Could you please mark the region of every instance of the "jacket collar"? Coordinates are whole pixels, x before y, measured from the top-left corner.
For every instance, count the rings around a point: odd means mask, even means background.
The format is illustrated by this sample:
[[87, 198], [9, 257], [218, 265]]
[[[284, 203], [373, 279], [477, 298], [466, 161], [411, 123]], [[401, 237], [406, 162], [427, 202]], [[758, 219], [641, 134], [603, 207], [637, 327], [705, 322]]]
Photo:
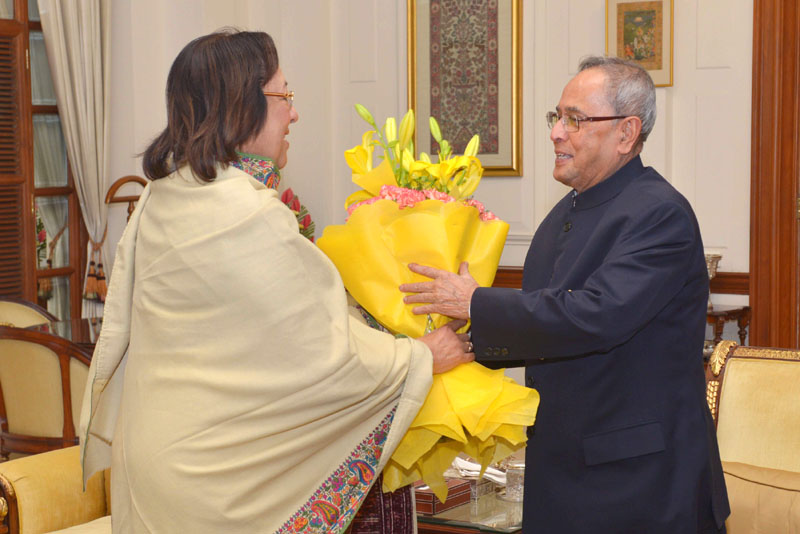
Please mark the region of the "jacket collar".
[[581, 193], [574, 196], [574, 209], [579, 210], [589, 209], [600, 205], [616, 197], [635, 177], [640, 175], [644, 168], [639, 154], [612, 175], [603, 181]]

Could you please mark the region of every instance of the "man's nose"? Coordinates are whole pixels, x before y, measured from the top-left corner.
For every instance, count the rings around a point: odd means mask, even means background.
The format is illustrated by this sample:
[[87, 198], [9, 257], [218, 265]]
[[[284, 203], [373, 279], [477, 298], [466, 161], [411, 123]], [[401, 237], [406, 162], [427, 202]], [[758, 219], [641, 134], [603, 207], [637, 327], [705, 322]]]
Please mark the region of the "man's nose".
[[561, 141], [565, 140], [567, 136], [566, 130], [561, 119], [559, 119], [551, 129], [550, 132], [550, 138], [552, 142]]

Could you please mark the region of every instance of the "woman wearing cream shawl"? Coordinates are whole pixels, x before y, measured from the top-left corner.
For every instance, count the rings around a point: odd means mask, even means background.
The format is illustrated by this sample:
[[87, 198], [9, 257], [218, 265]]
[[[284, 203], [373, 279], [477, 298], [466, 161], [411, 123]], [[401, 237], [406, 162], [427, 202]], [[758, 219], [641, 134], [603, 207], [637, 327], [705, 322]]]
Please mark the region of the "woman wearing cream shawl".
[[473, 358], [468, 341], [445, 327], [415, 341], [374, 331], [353, 316], [337, 269], [311, 242], [299, 234], [297, 219], [270, 187], [286, 159], [288, 128], [298, 118], [271, 38], [264, 33], [224, 32], [198, 38], [182, 50], [172, 67], [167, 86], [168, 126], [145, 152], [144, 171], [153, 181], [145, 190], [118, 247], [102, 331], [91, 366], [81, 420], [84, 477], [112, 465], [112, 521], [114, 532], [344, 532], [425, 398], [433, 375]]

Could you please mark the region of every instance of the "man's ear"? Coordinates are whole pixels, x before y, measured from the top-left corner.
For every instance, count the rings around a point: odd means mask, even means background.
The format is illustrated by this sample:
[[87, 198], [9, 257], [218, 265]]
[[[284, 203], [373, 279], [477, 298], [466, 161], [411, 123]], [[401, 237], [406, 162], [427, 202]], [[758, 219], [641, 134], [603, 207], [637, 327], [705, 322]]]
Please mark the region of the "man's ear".
[[620, 140], [618, 145], [618, 149], [621, 154], [628, 154], [635, 148], [638, 143], [642, 127], [641, 118], [634, 116], [629, 116], [622, 119], [619, 130]]

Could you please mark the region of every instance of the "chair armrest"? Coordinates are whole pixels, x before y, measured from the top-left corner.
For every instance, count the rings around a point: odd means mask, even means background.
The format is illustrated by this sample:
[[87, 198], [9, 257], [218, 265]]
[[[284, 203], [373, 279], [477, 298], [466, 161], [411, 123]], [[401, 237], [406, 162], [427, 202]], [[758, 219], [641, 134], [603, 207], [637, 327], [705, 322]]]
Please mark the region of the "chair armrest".
[[0, 499], [5, 500], [5, 506], [0, 501], [0, 515], [7, 506], [7, 513], [0, 524], [0, 533], [5, 525], [11, 534], [23, 534], [27, 532], [48, 532], [88, 522], [107, 514], [104, 479], [105, 473], [99, 472], [88, 481], [86, 492], [82, 490], [82, 473], [79, 458], [79, 447], [75, 446], [0, 463]]

